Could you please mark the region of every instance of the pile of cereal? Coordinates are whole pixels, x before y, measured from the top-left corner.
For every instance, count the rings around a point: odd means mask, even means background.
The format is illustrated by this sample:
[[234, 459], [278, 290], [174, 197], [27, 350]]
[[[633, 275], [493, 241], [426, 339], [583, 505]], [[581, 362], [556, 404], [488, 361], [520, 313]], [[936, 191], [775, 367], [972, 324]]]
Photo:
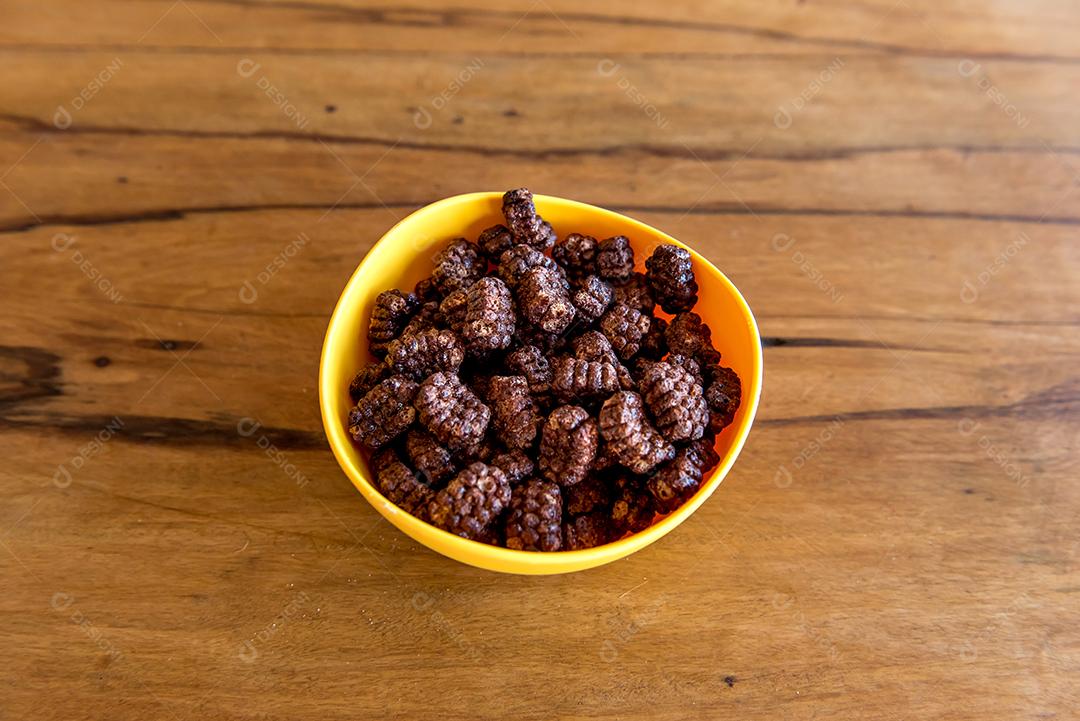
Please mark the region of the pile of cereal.
[[[522, 187], [503, 195], [505, 223], [484, 230], [475, 243], [458, 237], [436, 255], [432, 275], [418, 283], [411, 294], [389, 289], [376, 298], [368, 329], [369, 348], [376, 358], [358, 373], [348, 389], [356, 404], [348, 419], [349, 434], [369, 452], [380, 493], [409, 514], [462, 537], [521, 550], [550, 552], [594, 547], [642, 530], [692, 496], [719, 458], [713, 448], [716, 434], [732, 421], [742, 396], [738, 374], [721, 364], [708, 327], [694, 311], [698, 289], [688, 251], [674, 245], [659, 245], [645, 261], [645, 273], [636, 272], [633, 248], [625, 236], [598, 239], [574, 232], [559, 241], [552, 227], [537, 214], [530, 191]], [[657, 305], [670, 320], [654, 315]]]

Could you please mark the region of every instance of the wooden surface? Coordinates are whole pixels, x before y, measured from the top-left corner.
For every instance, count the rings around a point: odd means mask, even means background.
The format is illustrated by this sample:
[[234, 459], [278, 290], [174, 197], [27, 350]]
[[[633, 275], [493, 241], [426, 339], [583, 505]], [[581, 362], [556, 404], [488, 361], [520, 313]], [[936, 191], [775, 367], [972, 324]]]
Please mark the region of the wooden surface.
[[[8, 0], [0, 13], [0, 439], [0, 579], [0, 718], [241, 719], [455, 718], [1071, 719], [1080, 705], [1080, 447], [1080, 190], [1080, 8], [1069, 2], [885, 0], [854, 2], [536, 2], [381, 5], [342, 1], [178, 0], [48, 3]], [[412, 209], [448, 194], [519, 186], [624, 210], [693, 244], [733, 278], [757, 313], [767, 345], [762, 409], [742, 456], [716, 495], [679, 530], [634, 557], [588, 573], [552, 578], [506, 577], [467, 568], [424, 549], [383, 522], [340, 473], [322, 436], [316, 397], [317, 353], [339, 290], [372, 241]]]

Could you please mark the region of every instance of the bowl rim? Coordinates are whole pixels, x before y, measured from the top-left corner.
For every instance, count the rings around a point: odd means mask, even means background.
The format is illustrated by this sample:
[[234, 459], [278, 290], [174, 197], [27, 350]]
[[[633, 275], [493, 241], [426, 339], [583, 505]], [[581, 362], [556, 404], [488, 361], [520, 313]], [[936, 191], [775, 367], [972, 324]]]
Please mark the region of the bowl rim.
[[[483, 556], [490, 565], [478, 566], [490, 570], [498, 566], [514, 566], [538, 570], [553, 566], [579, 566], [583, 570], [620, 559], [657, 541], [690, 517], [713, 493], [726, 476], [744, 447], [759, 406], [763, 374], [763, 354], [757, 321], [743, 295], [723, 272], [691, 247], [662, 231], [634, 218], [608, 209], [561, 197], [537, 194], [533, 196], [536, 204], [557, 203], [582, 212], [619, 220], [689, 251], [697, 266], [709, 269], [736, 301], [750, 332], [752, 343], [752, 383], [742, 380], [744, 389], [751, 384], [753, 392], [743, 397], [744, 411], [728, 451], [694, 495], [676, 509], [645, 529], [615, 541], [588, 549], [552, 552], [521, 551], [463, 538], [425, 522], [401, 509], [385, 498], [344, 451], [352, 443], [337, 418], [331, 417], [331, 397], [342, 390], [333, 385], [327, 369], [331, 361], [331, 340], [347, 309], [343, 301], [354, 284], [359, 282], [377, 247], [396, 234], [397, 230], [420, 215], [438, 213], [451, 207], [503, 197], [501, 191], [483, 191], [451, 196], [417, 208], [384, 232], [360, 261], [341, 290], [327, 325], [319, 362], [319, 402], [324, 431], [333, 454], [343, 472], [371, 505], [390, 521], [393, 515], [407, 526], [419, 524], [416, 530], [433, 534], [443, 544], [458, 552], [453, 556], [414, 538], [418, 542], [454, 560], [476, 566], [458, 555]], [[506, 572], [522, 572], [509, 567]]]

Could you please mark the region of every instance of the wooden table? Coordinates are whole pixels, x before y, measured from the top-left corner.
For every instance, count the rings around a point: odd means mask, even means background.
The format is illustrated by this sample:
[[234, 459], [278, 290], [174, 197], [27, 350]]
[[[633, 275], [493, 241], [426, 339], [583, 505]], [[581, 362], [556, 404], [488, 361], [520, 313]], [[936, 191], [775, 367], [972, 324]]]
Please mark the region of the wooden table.
[[[203, 0], [45, 3], [7, 0], [0, 25], [0, 330], [1, 494], [0, 717], [145, 719], [558, 718], [663, 719], [1070, 719], [1080, 705], [1080, 446], [1080, 237], [1080, 8], [1066, 2], [613, 2], [411, 3]], [[372, 242], [409, 211], [445, 195], [520, 185], [625, 211], [696, 245], [744, 290], [766, 336], [766, 381], [759, 418], [734, 472], [695, 517], [653, 547], [603, 569], [558, 578], [507, 577], [465, 567], [428, 551], [383, 522], [339, 471], [321, 432], [315, 385], [322, 334], [340, 288]]]

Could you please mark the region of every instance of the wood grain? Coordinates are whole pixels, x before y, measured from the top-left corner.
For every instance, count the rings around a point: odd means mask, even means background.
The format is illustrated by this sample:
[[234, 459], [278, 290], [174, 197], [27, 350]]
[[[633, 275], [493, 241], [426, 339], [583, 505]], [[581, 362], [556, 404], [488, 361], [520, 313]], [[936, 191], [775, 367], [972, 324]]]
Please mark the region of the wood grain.
[[[1068, 719], [1080, 704], [1080, 542], [1080, 376], [1080, 133], [1076, 8], [1054, 2], [664, 3], [411, 3], [120, 0], [58, 4], [8, 2], [0, 35], [0, 432], [7, 462], [0, 467], [0, 521], [2, 718], [420, 718]], [[345, 280], [376, 238], [412, 209], [448, 194], [521, 185], [626, 211], [695, 245], [738, 284], [757, 314], [765, 341], [766, 377], [760, 415], [742, 456], [717, 494], [673, 535], [612, 566], [566, 577], [522, 578], [493, 575], [445, 560], [389, 527], [350, 486], [325, 446], [316, 398], [317, 361], [326, 322]], [[259, 276], [301, 233], [308, 240], [277, 273]]]

